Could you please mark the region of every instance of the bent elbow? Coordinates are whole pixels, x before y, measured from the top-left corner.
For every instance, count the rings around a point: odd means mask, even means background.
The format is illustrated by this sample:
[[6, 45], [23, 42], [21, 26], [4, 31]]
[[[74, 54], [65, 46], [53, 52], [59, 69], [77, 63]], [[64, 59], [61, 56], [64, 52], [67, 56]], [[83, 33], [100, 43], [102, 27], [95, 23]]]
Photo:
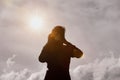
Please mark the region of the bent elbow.
[[83, 56], [83, 52], [79, 53], [80, 54], [76, 57], [78, 58], [82, 58]]
[[38, 60], [40, 62], [44, 63], [46, 61], [44, 60], [39, 57]]
[[83, 56], [83, 52], [81, 50], [75, 49], [74, 50], [74, 57], [79, 58], [81, 58]]

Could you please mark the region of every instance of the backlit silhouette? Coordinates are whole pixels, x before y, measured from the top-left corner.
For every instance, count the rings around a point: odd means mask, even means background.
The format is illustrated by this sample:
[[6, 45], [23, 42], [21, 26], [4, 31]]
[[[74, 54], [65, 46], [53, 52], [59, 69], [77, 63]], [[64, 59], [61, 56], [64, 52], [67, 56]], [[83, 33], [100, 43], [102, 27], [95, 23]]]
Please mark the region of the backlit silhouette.
[[65, 28], [61, 26], [56, 26], [49, 35], [48, 37], [48, 41], [44, 47], [43, 48], [39, 57], [39, 61], [41, 62], [45, 62], [47, 63], [47, 67], [48, 69], [46, 73], [45, 79], [43, 80], [71, 80], [69, 72], [70, 59], [73, 57], [80, 58], [83, 54], [83, 52], [75, 46], [73, 45], [65, 39]]

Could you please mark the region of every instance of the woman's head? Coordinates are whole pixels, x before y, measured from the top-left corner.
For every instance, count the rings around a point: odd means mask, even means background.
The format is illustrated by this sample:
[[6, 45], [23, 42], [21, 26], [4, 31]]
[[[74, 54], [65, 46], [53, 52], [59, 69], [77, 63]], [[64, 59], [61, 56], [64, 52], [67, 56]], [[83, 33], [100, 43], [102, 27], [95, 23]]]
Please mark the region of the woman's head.
[[59, 39], [60, 40], [65, 39], [65, 28], [61, 26], [55, 26], [52, 31], [50, 35], [52, 36], [50, 37], [53, 37], [58, 40]]

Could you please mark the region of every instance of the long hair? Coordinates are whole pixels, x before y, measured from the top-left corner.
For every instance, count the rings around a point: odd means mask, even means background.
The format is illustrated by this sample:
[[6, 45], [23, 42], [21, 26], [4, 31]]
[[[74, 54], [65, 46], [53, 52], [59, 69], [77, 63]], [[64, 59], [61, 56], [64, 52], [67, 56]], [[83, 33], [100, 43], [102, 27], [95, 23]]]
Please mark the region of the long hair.
[[53, 31], [49, 34], [48, 39], [49, 40], [50, 40], [57, 36], [58, 33], [62, 39], [63, 40], [65, 40], [65, 28], [62, 26], [56, 26], [51, 30]]
[[65, 37], [65, 28], [62, 26], [57, 26], [53, 28], [52, 32], [54, 35], [54, 32], [59, 33], [61, 36], [62, 37], [66, 38]]

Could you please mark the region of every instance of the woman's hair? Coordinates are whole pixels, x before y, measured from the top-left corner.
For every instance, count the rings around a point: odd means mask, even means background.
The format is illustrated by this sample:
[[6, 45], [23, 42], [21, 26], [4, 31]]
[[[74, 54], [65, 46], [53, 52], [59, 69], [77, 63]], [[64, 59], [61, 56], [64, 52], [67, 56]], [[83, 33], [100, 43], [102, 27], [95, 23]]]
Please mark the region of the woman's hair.
[[[63, 42], [65, 40], [65, 28], [61, 26], [56, 26], [52, 29], [52, 32], [48, 35], [48, 44], [50, 42], [50, 43], [54, 41], [56, 36], [57, 36], [57, 34], [60, 34], [61, 37], [63, 39]], [[56, 34], [56, 33], [58, 33]]]
[[62, 26], [55, 26], [52, 31], [53, 34], [56, 33], [60, 34], [62, 38], [63, 37], [64, 39], [65, 35], [65, 28]]

